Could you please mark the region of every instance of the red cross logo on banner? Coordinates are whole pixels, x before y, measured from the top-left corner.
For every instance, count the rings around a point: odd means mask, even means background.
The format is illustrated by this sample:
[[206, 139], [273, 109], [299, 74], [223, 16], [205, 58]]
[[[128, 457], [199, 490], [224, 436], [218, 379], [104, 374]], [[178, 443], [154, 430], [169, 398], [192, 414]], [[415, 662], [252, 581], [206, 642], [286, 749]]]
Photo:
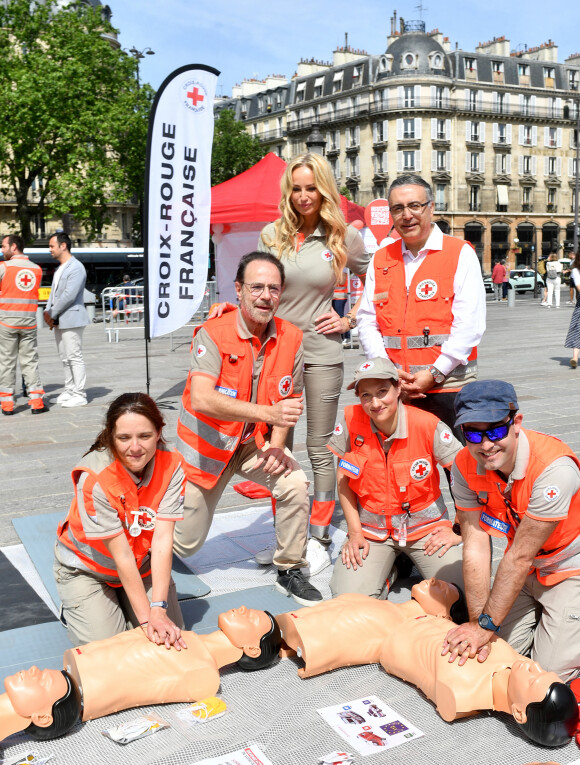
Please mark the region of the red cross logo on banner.
[[282, 378], [279, 383], [279, 391], [282, 396], [287, 396], [291, 392], [293, 385], [291, 376], [287, 375]]
[[199, 102], [203, 101], [205, 97], [199, 91], [197, 85], [193, 90], [187, 93], [187, 97], [190, 98], [194, 106], [197, 106]]
[[411, 466], [410, 472], [411, 476], [414, 480], [421, 480], [425, 478], [430, 474], [431, 470], [431, 466], [429, 462], [423, 458], [415, 460]]
[[422, 281], [417, 285], [416, 290], [416, 294], [419, 299], [424, 300], [430, 299], [436, 296], [437, 290], [437, 284], [434, 280], [428, 279]]
[[552, 485], [545, 488], [543, 493], [545, 499], [549, 502], [556, 500], [560, 495], [560, 491], [559, 487], [555, 485]]
[[19, 271], [16, 277], [16, 283], [18, 288], [22, 291], [27, 292], [33, 289], [36, 282], [34, 274], [31, 270], [25, 269]]
[[197, 348], [196, 353], [196, 357], [200, 357], [204, 356], [206, 352], [206, 348], [204, 345], [200, 344]]

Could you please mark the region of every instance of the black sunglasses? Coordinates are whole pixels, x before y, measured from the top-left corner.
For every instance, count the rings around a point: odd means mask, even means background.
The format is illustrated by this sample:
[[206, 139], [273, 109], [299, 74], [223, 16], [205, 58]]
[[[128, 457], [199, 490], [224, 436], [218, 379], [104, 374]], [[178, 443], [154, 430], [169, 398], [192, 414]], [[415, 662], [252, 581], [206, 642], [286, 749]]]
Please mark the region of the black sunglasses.
[[484, 435], [492, 442], [495, 442], [504, 439], [508, 434], [510, 427], [514, 422], [515, 412], [510, 415], [510, 417], [507, 422], [498, 424], [492, 427], [481, 430], [462, 426], [463, 433], [466, 440], [470, 443], [478, 444], [482, 442]]

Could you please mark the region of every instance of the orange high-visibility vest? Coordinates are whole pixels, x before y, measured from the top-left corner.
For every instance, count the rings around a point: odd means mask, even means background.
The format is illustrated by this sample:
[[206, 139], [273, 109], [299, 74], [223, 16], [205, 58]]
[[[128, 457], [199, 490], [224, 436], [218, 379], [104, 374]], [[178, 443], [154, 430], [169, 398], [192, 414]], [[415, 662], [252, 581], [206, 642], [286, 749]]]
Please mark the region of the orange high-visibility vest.
[[[234, 454], [240, 442], [246, 423], [224, 421], [203, 414], [195, 410], [191, 401], [191, 371], [182, 397], [182, 405], [177, 425], [177, 447], [184, 458], [184, 470], [188, 480], [204, 488], [212, 488]], [[217, 391], [243, 401], [251, 401], [252, 388], [254, 349], [257, 354], [262, 346], [257, 338], [247, 339], [239, 336], [237, 326], [237, 311], [231, 311], [205, 323], [203, 327], [215, 343], [222, 356], [221, 370], [215, 386]], [[266, 341], [263, 364], [257, 391], [257, 404], [270, 405], [294, 394], [293, 385], [293, 368], [302, 340], [302, 332], [290, 323], [275, 317], [276, 335]], [[266, 423], [256, 423], [252, 435], [259, 449], [264, 445], [264, 434], [269, 430]]]
[[[374, 302], [377, 322], [389, 357], [398, 367], [412, 373], [427, 369], [437, 360], [441, 352], [440, 348], [449, 337], [453, 320], [454, 279], [461, 250], [466, 242], [443, 234], [443, 250], [429, 252], [415, 273], [407, 295], [402, 247], [402, 240], [398, 240], [377, 251], [374, 256], [375, 278]], [[457, 366], [441, 385], [430, 390], [430, 394], [442, 389], [451, 390], [458, 389], [477, 376], [477, 349], [473, 348], [468, 358], [468, 364]]]
[[401, 522], [406, 518], [408, 540], [420, 539], [437, 527], [451, 524], [447, 510], [440, 491], [440, 477], [433, 451], [433, 445], [438, 419], [432, 414], [411, 406], [405, 406], [408, 436], [404, 439], [394, 439], [386, 456], [380, 436], [371, 429], [371, 420], [360, 405], [345, 407], [345, 419], [350, 438], [350, 451], [339, 457], [338, 465], [349, 478], [349, 485], [356, 495], [361, 521], [365, 526], [380, 529], [382, 534], [376, 536], [366, 528], [362, 529], [365, 537], [372, 539], [385, 539], [385, 531], [397, 540]]
[[17, 255], [20, 262], [23, 258], [29, 262], [25, 265], [8, 260], [3, 263], [6, 270], [1, 282], [0, 299], [0, 324], [12, 328], [16, 326], [13, 320], [27, 318], [31, 319], [30, 328], [36, 328], [36, 312], [38, 304], [39, 287], [42, 279], [42, 270], [37, 264], [33, 263], [24, 255]]
[[[146, 559], [150, 550], [155, 524], [155, 516], [173, 475], [182, 458], [178, 452], [159, 448], [156, 452], [153, 472], [149, 484], [138, 487], [121, 463], [111, 456], [109, 464], [102, 468], [102, 453], [92, 451], [72, 472], [75, 494], [67, 518], [58, 526], [57, 541], [73, 553], [78, 562], [78, 568], [92, 572], [112, 586], [121, 586], [115, 562], [101, 539], [87, 538], [81, 520], [76, 493], [78, 481], [83, 473], [89, 473], [83, 487], [86, 511], [90, 516], [93, 508], [88, 497], [92, 497], [92, 488], [98, 483], [111, 506], [118, 513], [126, 537], [134, 555], [136, 564], [143, 579], [150, 573], [149, 563]], [[141, 533], [137, 536], [130, 536], [129, 529], [133, 524], [135, 517], [133, 513], [139, 511], [138, 520]]]
[[[481, 506], [480, 525], [489, 535], [499, 537], [506, 536], [508, 541], [507, 550], [511, 546], [517, 529], [527, 510], [535, 481], [547, 467], [557, 459], [564, 456], [569, 457], [580, 467], [580, 461], [568, 446], [555, 437], [524, 429], [530, 445], [530, 456], [525, 478], [513, 481], [510, 501], [505, 500], [498, 485], [504, 490], [505, 484], [496, 472], [485, 471], [484, 475], [478, 474], [476, 461], [466, 447], [456, 456], [456, 464], [471, 490], [477, 493]], [[567, 518], [560, 521], [534, 559], [532, 568], [541, 584], [551, 585], [580, 573], [580, 491], [571, 502]], [[547, 487], [546, 491], [558, 491], [558, 487]], [[470, 508], [460, 508], [469, 512]]]

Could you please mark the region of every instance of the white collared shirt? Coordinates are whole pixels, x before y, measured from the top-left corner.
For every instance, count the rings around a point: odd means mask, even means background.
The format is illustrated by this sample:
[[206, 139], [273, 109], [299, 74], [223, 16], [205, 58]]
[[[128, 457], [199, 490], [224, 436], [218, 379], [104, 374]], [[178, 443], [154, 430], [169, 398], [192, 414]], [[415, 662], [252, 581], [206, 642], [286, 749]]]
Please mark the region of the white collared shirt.
[[[465, 244], [460, 253], [454, 280], [454, 297], [452, 307], [453, 319], [449, 338], [441, 347], [441, 354], [434, 364], [441, 373], [447, 375], [461, 364], [466, 365], [468, 357], [474, 347], [478, 345], [484, 333], [486, 324], [486, 299], [479, 261], [473, 249], [469, 244]], [[364, 291], [360, 307], [357, 313], [357, 323], [360, 342], [367, 358], [387, 357], [382, 336], [377, 323], [375, 306], [373, 302], [375, 283], [374, 255], [367, 271]], [[407, 292], [417, 270], [431, 251], [441, 251], [443, 246], [443, 233], [436, 224], [432, 229], [423, 249], [416, 256], [403, 244], [402, 248]]]

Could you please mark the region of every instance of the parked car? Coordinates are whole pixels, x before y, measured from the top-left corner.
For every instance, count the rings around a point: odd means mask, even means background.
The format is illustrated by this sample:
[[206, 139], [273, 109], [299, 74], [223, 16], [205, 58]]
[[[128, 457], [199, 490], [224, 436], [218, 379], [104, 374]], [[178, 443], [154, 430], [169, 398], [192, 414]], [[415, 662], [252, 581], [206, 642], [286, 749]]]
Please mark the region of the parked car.
[[[523, 293], [534, 289], [534, 277], [535, 271], [527, 267], [522, 267], [510, 271], [509, 284], [516, 292]], [[486, 276], [483, 280], [486, 292], [493, 293], [493, 286], [491, 276]], [[538, 272], [537, 281], [539, 288], [543, 288], [545, 284], [544, 279]]]

